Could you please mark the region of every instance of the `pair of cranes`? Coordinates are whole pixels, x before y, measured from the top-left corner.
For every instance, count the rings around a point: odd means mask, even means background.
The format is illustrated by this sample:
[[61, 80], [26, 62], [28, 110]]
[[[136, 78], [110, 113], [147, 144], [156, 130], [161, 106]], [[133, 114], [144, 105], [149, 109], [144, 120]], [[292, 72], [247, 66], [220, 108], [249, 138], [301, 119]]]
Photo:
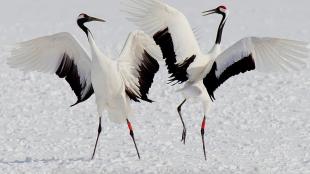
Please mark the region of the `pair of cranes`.
[[182, 117], [181, 110], [184, 103], [190, 99], [198, 99], [203, 105], [203, 116], [201, 126], [201, 133], [204, 156], [206, 160], [204, 137], [207, 113], [210, 108], [210, 103], [215, 99], [214, 91], [229, 78], [240, 73], [252, 70], [258, 70], [264, 72], [277, 71], [284, 72], [301, 69], [305, 63], [305, 59], [309, 57], [309, 47], [305, 42], [273, 38], [266, 38], [248, 37], [240, 40], [222, 52], [221, 47], [222, 33], [229, 13], [225, 6], [220, 6], [214, 9], [203, 12], [203, 16], [215, 13], [221, 15], [222, 19], [218, 28], [215, 44], [208, 54], [202, 53], [187, 19], [181, 12], [159, 0], [128, 0], [127, 8], [128, 18], [143, 30], [130, 33], [118, 60], [114, 61], [105, 56], [97, 47], [91, 31], [84, 24], [93, 21], [106, 22], [103, 20], [83, 14], [78, 15], [77, 24], [86, 35], [90, 46], [92, 59], [70, 33], [60, 33], [35, 39], [17, 44], [11, 51], [11, 55], [8, 59], [8, 64], [12, 67], [27, 71], [36, 71], [54, 73], [68, 82], [77, 97], [77, 101], [73, 106], [88, 99], [95, 92], [99, 121], [97, 137], [92, 155], [93, 160], [99, 137], [102, 130], [101, 123], [102, 112], [106, 110], [110, 119], [115, 122], [121, 123], [126, 122], [139, 159], [140, 155], [135, 141], [133, 129], [129, 119], [131, 113], [130, 100], [152, 102], [147, 96], [155, 75], [159, 68], [158, 60], [163, 57], [170, 75], [170, 82], [185, 83], [181, 89], [184, 99], [177, 108], [183, 127], [182, 137], [181, 141], [185, 144], [186, 136], [186, 127]]

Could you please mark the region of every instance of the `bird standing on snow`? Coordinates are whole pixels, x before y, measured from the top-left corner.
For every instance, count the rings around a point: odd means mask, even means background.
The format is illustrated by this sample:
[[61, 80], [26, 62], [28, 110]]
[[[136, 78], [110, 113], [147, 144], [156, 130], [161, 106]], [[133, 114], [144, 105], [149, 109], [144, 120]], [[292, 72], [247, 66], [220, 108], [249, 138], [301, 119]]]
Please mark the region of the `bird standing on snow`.
[[226, 50], [222, 52], [220, 47], [223, 29], [228, 16], [228, 9], [224, 6], [219, 6], [218, 8], [204, 12], [205, 15], [213, 13], [217, 13], [222, 15], [222, 19], [218, 29], [215, 45], [208, 54], [202, 53], [192, 30], [187, 19], [181, 12], [159, 0], [131, 0], [127, 5], [127, 10], [129, 15], [128, 19], [132, 21], [147, 33], [152, 36], [155, 41], [161, 48], [168, 71], [171, 75], [170, 82], [181, 83], [185, 83], [183, 88], [179, 90], [184, 94], [184, 99], [177, 109], [183, 125], [182, 140], [185, 145], [186, 129], [181, 113], [181, 107], [188, 99], [193, 98], [200, 100], [203, 105], [203, 109], [204, 113], [201, 125], [201, 132], [204, 156], [206, 160], [204, 137], [206, 120], [206, 116], [210, 108], [210, 104], [214, 99], [214, 91], [229, 78], [240, 73], [256, 69], [263, 72], [276, 71], [287, 71], [300, 69], [304, 64], [303, 59], [309, 57], [309, 49], [304, 42], [273, 38], [262, 38], [252, 37], [244, 38], [237, 42]]
[[74, 37], [68, 33], [60, 33], [35, 39], [17, 44], [11, 51], [11, 57], [8, 58], [8, 63], [11, 67], [20, 69], [26, 71], [32, 70], [42, 72], [56, 73], [61, 78], [65, 78], [70, 85], [77, 97], [77, 101], [73, 106], [88, 99], [95, 92], [97, 108], [99, 117], [99, 123], [97, 136], [92, 158], [94, 158], [99, 136], [101, 132], [101, 116], [104, 110], [108, 110], [108, 115], [111, 120], [115, 122], [121, 123], [126, 121], [139, 158], [140, 159], [139, 152], [135, 140], [132, 126], [128, 118], [131, 114], [130, 99], [138, 102], [141, 100], [152, 102], [147, 96], [155, 74], [158, 70], [159, 66], [156, 60], [150, 55], [156, 52], [160, 52], [158, 47], [151, 38], [141, 31], [132, 32], [129, 36], [118, 61], [114, 61], [103, 55], [97, 47], [92, 34], [88, 28], [84, 24], [87, 22], [96, 21], [105, 22], [104, 20], [92, 17], [85, 14], [80, 14], [77, 20], [77, 24], [86, 34], [90, 45], [92, 60]]

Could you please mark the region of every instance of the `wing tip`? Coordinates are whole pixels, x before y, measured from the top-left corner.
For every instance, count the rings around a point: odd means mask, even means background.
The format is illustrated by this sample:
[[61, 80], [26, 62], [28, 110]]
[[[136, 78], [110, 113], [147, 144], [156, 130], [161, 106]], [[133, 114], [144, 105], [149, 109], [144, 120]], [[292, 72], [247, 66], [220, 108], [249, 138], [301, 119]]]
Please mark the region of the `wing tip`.
[[69, 106], [72, 107], [73, 107], [82, 102], [78, 100], [77, 102]]
[[79, 104], [80, 103], [81, 103], [88, 99], [89, 97], [83, 99], [79, 99], [73, 104], [69, 106], [72, 107], [73, 107]]
[[156, 102], [152, 100], [147, 97], [145, 98], [143, 98], [141, 99], [147, 102], [151, 103]]

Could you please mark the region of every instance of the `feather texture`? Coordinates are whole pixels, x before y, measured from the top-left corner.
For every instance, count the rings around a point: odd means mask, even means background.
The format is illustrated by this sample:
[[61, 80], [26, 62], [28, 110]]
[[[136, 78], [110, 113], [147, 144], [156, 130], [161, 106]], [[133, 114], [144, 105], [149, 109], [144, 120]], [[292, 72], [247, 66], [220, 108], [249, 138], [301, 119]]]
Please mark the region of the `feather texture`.
[[299, 41], [288, 40], [284, 39], [272, 38], [267, 38], [247, 37], [249, 38], [244, 38], [237, 42], [222, 53], [217, 57], [213, 63], [212, 68], [206, 75], [203, 81], [206, 88], [211, 98], [214, 99], [214, 91], [223, 83], [228, 79], [233, 76], [248, 71], [256, 69], [261, 72], [287, 72], [299, 70], [303, 68], [307, 65], [306, 61], [309, 56], [310, 50], [307, 43]]
[[55, 73], [61, 78], [65, 78], [78, 98], [76, 103], [74, 105], [86, 100], [93, 94], [93, 90], [91, 82], [90, 74], [91, 70], [91, 62], [89, 57], [85, 50], [82, 48], [78, 42], [71, 34], [63, 32], [48, 36], [46, 36], [23, 42], [17, 44], [11, 48], [11, 54], [7, 60], [9, 65], [14, 68], [17, 68], [26, 72], [31, 71], [35, 71], [47, 73]]
[[142, 31], [136, 31], [129, 34], [128, 38], [121, 53], [120, 58], [118, 61], [118, 65], [119, 71], [125, 84], [126, 92], [130, 99], [138, 102], [140, 98], [145, 101], [152, 102], [147, 96], [149, 89], [153, 83], [153, 79], [156, 73], [159, 69], [159, 65], [155, 58], [156, 57], [161, 57], [161, 53], [159, 48], [151, 38]]

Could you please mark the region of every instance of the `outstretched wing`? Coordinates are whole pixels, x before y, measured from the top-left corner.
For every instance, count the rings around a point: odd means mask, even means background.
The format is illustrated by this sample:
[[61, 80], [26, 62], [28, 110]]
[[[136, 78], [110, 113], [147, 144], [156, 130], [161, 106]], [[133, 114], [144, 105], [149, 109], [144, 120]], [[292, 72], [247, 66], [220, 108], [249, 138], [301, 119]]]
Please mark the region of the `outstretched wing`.
[[25, 71], [35, 71], [47, 73], [55, 73], [61, 78], [65, 78], [71, 87], [77, 97], [77, 102], [73, 106], [88, 99], [94, 92], [92, 87], [90, 75], [91, 71], [91, 62], [89, 57], [84, 49], [80, 45], [76, 39], [69, 33], [57, 33], [57, 34], [46, 36], [23, 42], [17, 44], [12, 47], [11, 51], [11, 55], [8, 59], [8, 63], [11, 67], [19, 69]]
[[158, 47], [150, 37], [141, 31], [136, 31], [131, 33], [130, 33], [128, 38], [122, 51], [119, 59], [118, 64], [119, 71], [122, 77], [125, 84], [126, 92], [129, 98], [137, 102], [141, 99], [148, 102], [152, 102], [147, 96], [148, 93], [153, 81], [154, 76], [159, 69], [159, 64], [154, 58], [161, 55], [161, 53]]
[[251, 37], [242, 39], [233, 45], [218, 56], [213, 63], [211, 71], [207, 74], [203, 80], [203, 82], [212, 100], [214, 100], [214, 91], [223, 83], [232, 76], [252, 70], [257, 70], [263, 72], [288, 72], [292, 70], [298, 70], [302, 68], [306, 65], [305, 59], [309, 57], [309, 53], [310, 49], [308, 44], [304, 42], [281, 39], [273, 38], [262, 38]]
[[131, 0], [127, 5], [127, 10], [126, 10], [129, 15], [128, 19], [133, 22], [137, 25], [148, 34], [152, 36], [161, 49], [168, 69], [169, 74], [171, 74], [170, 81], [176, 81], [180, 83], [187, 81], [189, 75], [187, 70], [190, 65], [198, 56], [197, 56], [200, 52], [199, 46], [196, 39], [191, 27], [188, 21], [184, 15], [173, 7], [171, 7], [159, 0]]

